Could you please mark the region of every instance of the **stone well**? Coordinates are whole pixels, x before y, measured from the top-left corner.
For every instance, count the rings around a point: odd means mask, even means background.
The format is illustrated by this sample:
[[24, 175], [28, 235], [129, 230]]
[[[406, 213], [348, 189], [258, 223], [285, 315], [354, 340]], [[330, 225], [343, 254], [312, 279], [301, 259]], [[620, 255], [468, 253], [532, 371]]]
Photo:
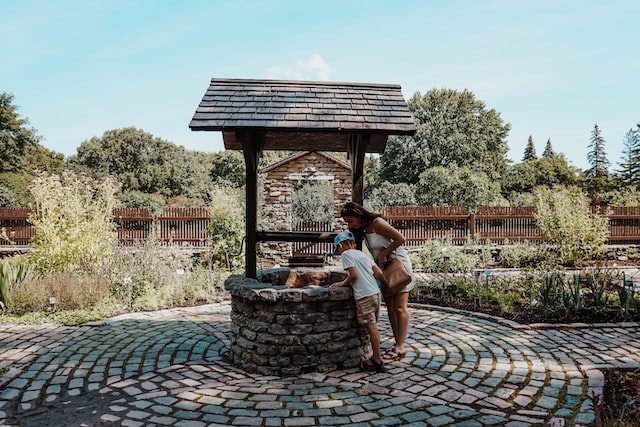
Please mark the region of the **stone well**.
[[320, 268], [279, 268], [258, 272], [258, 280], [239, 275], [232, 275], [225, 282], [225, 287], [232, 295], [232, 329], [231, 344], [228, 355], [234, 365], [248, 372], [281, 376], [292, 376], [309, 372], [322, 372], [357, 367], [361, 361], [371, 356], [370, 342], [365, 329], [358, 326], [353, 295], [350, 287], [330, 288], [328, 284], [345, 279], [345, 273], [342, 269], [324, 267]]

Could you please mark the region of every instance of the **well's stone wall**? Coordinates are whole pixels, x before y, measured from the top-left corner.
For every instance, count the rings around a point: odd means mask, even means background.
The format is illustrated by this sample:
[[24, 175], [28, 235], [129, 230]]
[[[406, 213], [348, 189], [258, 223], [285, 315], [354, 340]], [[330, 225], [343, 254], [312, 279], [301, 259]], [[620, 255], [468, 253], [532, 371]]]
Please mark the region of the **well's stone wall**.
[[[357, 324], [354, 299], [350, 287], [330, 288], [327, 284], [345, 279], [345, 271], [325, 269], [321, 274], [316, 270], [311, 273], [311, 281], [320, 282], [324, 285], [307, 286], [292, 288], [284, 284], [297, 281], [307, 273], [302, 269], [283, 269], [268, 270], [260, 273], [260, 280], [251, 279], [241, 275], [230, 276], [225, 283], [225, 287], [232, 294], [232, 335], [229, 356], [233, 364], [247, 371], [266, 375], [293, 376], [308, 372], [322, 372], [357, 367], [361, 361], [371, 357], [371, 346], [366, 330]], [[292, 272], [297, 276], [295, 281], [289, 280]]]

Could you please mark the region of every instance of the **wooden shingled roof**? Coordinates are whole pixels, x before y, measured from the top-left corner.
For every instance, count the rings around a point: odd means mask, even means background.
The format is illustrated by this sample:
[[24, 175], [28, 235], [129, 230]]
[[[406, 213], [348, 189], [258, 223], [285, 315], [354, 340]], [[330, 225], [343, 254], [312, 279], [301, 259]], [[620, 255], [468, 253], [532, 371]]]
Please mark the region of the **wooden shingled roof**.
[[264, 142], [263, 148], [269, 150], [282, 150], [345, 151], [350, 137], [359, 134], [368, 134], [366, 152], [383, 152], [389, 135], [410, 135], [415, 133], [416, 128], [399, 85], [298, 81], [233, 79], [219, 79], [213, 78], [188, 127], [195, 131], [222, 131], [226, 149], [243, 149], [238, 137], [239, 132], [260, 132]]

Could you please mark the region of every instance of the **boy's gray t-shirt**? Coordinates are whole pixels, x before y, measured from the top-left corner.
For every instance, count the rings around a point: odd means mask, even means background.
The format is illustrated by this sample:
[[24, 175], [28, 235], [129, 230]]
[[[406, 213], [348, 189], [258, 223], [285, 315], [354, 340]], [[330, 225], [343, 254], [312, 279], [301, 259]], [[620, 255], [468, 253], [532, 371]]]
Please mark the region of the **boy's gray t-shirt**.
[[358, 274], [357, 280], [351, 283], [351, 286], [356, 300], [379, 293], [380, 289], [377, 280], [373, 275], [373, 260], [361, 251], [356, 249], [348, 249], [341, 254], [342, 263], [345, 270], [351, 267], [355, 268]]

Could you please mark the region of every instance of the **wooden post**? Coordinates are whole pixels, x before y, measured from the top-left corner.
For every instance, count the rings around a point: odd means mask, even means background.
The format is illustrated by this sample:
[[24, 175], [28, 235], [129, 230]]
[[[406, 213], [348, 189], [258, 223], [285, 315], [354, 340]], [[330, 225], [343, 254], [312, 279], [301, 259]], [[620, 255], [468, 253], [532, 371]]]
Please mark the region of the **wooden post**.
[[[352, 172], [352, 191], [351, 200], [361, 205], [364, 205], [364, 163], [366, 151], [366, 148], [370, 139], [369, 135], [358, 134], [350, 136], [347, 145], [347, 155], [351, 162]], [[361, 250], [362, 248], [362, 240], [364, 236], [355, 234], [357, 248]]]
[[251, 278], [257, 278], [257, 207], [258, 167], [263, 145], [263, 136], [254, 132], [249, 133], [243, 132], [238, 132], [237, 137], [242, 144], [246, 168], [246, 237], [245, 260], [245, 276]]
[[476, 217], [475, 213], [471, 213], [469, 216], [469, 233], [471, 238], [473, 239], [476, 233]]
[[347, 154], [351, 162], [352, 172], [352, 201], [353, 201], [362, 205], [364, 200], [364, 165], [366, 149], [370, 139], [369, 135], [358, 134], [351, 137], [350, 138], [347, 145]]

